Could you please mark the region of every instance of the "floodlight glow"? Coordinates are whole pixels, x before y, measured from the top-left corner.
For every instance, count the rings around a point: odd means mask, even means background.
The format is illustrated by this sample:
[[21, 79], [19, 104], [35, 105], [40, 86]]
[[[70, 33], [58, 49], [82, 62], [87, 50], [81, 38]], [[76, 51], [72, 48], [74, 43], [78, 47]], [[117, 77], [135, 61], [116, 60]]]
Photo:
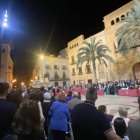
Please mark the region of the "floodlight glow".
[[2, 26], [4, 27], [8, 27], [8, 25], [5, 21]]
[[8, 16], [7, 11], [6, 9], [4, 17], [7, 18]]
[[4, 22], [7, 22], [9, 20], [6, 18], [5, 17]]

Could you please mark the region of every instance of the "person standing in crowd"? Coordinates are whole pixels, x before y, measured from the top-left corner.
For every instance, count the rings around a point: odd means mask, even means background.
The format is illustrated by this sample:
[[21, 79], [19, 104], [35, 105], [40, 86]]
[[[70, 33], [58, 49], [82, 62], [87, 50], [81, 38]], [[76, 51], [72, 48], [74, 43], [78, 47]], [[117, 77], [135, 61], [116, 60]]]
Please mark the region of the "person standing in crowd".
[[110, 123], [112, 121], [113, 115], [107, 114], [107, 109], [105, 105], [100, 105], [99, 107], [98, 105], [98, 110], [106, 115]]
[[111, 123], [114, 124], [114, 120], [119, 117], [123, 118], [125, 121], [127, 128], [128, 126], [128, 122], [131, 120], [127, 117], [128, 113], [128, 112], [126, 108], [127, 107], [121, 106], [118, 108], [118, 114], [114, 116]]
[[110, 125], [110, 124], [106, 116], [101, 112], [97, 110], [95, 106], [95, 102], [97, 98], [97, 92], [95, 88], [96, 87], [91, 87], [87, 90], [86, 97], [86, 101], [83, 103], [76, 105], [72, 111], [71, 115], [72, 127], [73, 132], [74, 136], [74, 140], [88, 140], [92, 139], [99, 140], [121, 140], [121, 138], [115, 134], [115, 133]]
[[49, 129], [52, 131], [53, 139], [54, 140], [66, 140], [66, 132], [68, 132], [68, 122], [70, 118], [70, 115], [68, 106], [65, 102], [65, 94], [61, 93], [58, 96], [58, 97], [57, 101], [54, 102], [51, 107], [49, 111], [49, 115], [51, 116]]
[[[128, 135], [130, 140], [140, 140], [140, 118], [137, 120], [133, 120], [129, 121], [128, 126]], [[139, 113], [140, 111], [140, 95], [138, 98], [138, 103]]]
[[15, 104], [11, 102], [6, 100], [6, 97], [8, 94], [9, 85], [6, 83], [0, 83], [0, 139], [6, 135], [10, 133], [11, 129], [11, 124], [15, 113], [17, 108], [16, 104]]
[[73, 92], [73, 99], [70, 101], [68, 101], [68, 105], [71, 112], [73, 108], [78, 104], [83, 102], [83, 101], [79, 99], [79, 95], [78, 92]]
[[41, 94], [40, 90], [35, 90], [31, 92], [29, 96], [29, 100], [35, 100], [38, 104], [40, 113], [41, 125], [40, 125], [42, 130], [44, 130], [45, 117], [44, 117], [41, 103], [43, 100], [44, 99], [40, 98], [40, 92]]
[[43, 114], [45, 118], [44, 128], [46, 136], [47, 138], [48, 136], [48, 131], [50, 120], [49, 113], [48, 115], [49, 111], [49, 110], [53, 102], [51, 101], [51, 97], [52, 97], [51, 93], [47, 91], [47, 92], [44, 93], [44, 99], [42, 103]]
[[127, 127], [125, 122], [123, 118], [119, 117], [115, 119], [114, 122], [114, 129], [117, 135], [121, 137], [122, 139], [123, 140], [129, 140], [128, 136], [126, 135], [127, 133]]
[[67, 102], [73, 99], [73, 95], [72, 91], [69, 91], [66, 97], [66, 102]]
[[30, 100], [25, 100], [21, 105], [21, 106], [16, 113], [12, 124], [13, 131], [14, 132], [9, 135], [5, 136], [6, 137], [1, 140], [45, 140], [44, 133], [40, 128], [40, 114], [38, 105], [36, 101]]

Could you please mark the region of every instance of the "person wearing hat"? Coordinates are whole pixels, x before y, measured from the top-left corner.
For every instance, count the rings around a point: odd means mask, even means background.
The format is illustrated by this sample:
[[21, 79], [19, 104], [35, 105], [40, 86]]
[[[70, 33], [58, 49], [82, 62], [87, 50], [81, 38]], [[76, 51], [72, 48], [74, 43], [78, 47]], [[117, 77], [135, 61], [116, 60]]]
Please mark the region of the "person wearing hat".
[[43, 114], [45, 118], [44, 128], [46, 137], [48, 137], [48, 130], [50, 119], [49, 115], [48, 114], [50, 108], [52, 104], [51, 97], [52, 99], [52, 97], [51, 93], [47, 91], [48, 92], [45, 92], [43, 96], [44, 100], [43, 99], [42, 106]]

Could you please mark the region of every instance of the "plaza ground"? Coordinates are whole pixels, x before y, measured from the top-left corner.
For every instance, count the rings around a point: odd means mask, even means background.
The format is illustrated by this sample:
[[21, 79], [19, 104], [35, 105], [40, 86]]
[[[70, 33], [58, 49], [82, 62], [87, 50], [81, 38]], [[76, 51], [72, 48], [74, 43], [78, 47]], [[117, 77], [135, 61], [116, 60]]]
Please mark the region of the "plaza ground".
[[[107, 113], [113, 115], [117, 114], [118, 108], [120, 106], [125, 106], [127, 108], [128, 112], [128, 117], [134, 119], [139, 117], [139, 112], [138, 108], [137, 97], [124, 96], [112, 95], [104, 95], [102, 96], [98, 95], [98, 99], [96, 101], [95, 106], [98, 107], [100, 105], [106, 105], [107, 109]], [[82, 100], [85, 100], [85, 96], [83, 94], [82, 96]]]

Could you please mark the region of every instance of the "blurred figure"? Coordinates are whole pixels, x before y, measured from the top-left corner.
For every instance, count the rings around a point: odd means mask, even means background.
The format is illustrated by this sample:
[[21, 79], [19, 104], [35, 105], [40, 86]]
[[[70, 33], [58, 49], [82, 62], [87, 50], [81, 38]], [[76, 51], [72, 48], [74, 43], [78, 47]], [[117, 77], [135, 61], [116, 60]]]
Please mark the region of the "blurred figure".
[[44, 99], [42, 103], [43, 114], [45, 118], [44, 128], [46, 136], [47, 138], [48, 136], [48, 130], [50, 121], [50, 117], [48, 113], [51, 106], [53, 102], [52, 103], [51, 98], [52, 96], [50, 92], [45, 92], [44, 95]]
[[40, 117], [39, 108], [37, 102], [36, 102], [32, 100], [29, 100], [22, 103], [20, 108], [16, 113], [14, 118], [13, 123], [12, 125], [14, 134], [12, 135], [7, 135], [7, 137], [3, 140], [45, 140], [44, 134], [42, 130], [40, 130]]
[[114, 120], [119, 117], [123, 118], [125, 122], [127, 127], [128, 127], [128, 123], [130, 120], [131, 119], [127, 118], [128, 112], [126, 108], [127, 107], [121, 106], [118, 108], [118, 114], [114, 116], [112, 120], [112, 124], [114, 124]]
[[73, 99], [72, 93], [73, 95], [72, 91], [68, 91], [68, 93], [66, 97], [66, 102], [67, 102]]
[[126, 136], [127, 130], [126, 124], [123, 118], [118, 117], [118, 119], [117, 117], [114, 121], [114, 129], [117, 135], [121, 137], [122, 139], [123, 140], [129, 140], [128, 136]]
[[18, 108], [19, 106], [20, 108], [20, 105], [23, 99], [22, 94], [22, 90], [18, 89], [19, 90], [14, 90], [8, 94], [6, 98], [7, 100], [12, 102], [16, 104]]
[[106, 115], [107, 111], [106, 106], [104, 105], [100, 105], [99, 107], [98, 105], [98, 110], [101, 112], [105, 113]]
[[[128, 125], [128, 135], [130, 140], [140, 140], [140, 118], [137, 120], [131, 120]], [[140, 95], [138, 98], [138, 107], [140, 113]]]
[[121, 140], [114, 132], [111, 127], [109, 122], [105, 115], [97, 110], [95, 106], [95, 102], [97, 98], [97, 92], [95, 87], [89, 87], [86, 94], [86, 101], [83, 103], [79, 103], [81, 104], [76, 105], [72, 111], [71, 115], [72, 127], [74, 136], [74, 140], [89, 140], [93, 139], [98, 140]]
[[11, 132], [11, 124], [15, 113], [17, 108], [16, 104], [6, 100], [6, 96], [8, 95], [8, 91], [9, 87], [8, 83], [0, 83], [0, 139]]
[[50, 121], [50, 125], [49, 128], [51, 129], [53, 137], [53, 140], [66, 140], [66, 132], [68, 132], [68, 120], [70, 119], [70, 115], [68, 106], [65, 102], [65, 94], [61, 93], [58, 96], [58, 100], [53, 103], [50, 109], [49, 114], [51, 117]]
[[73, 99], [69, 101], [68, 102], [68, 106], [70, 110], [71, 111], [72, 111], [74, 107], [78, 104], [83, 103], [83, 101], [79, 99], [79, 95], [78, 92], [73, 92]]
[[41, 124], [41, 129], [44, 130], [44, 126], [45, 118], [43, 114], [43, 112], [41, 102], [42, 99], [40, 97], [40, 92], [41, 94], [40, 90], [34, 90], [34, 91], [30, 93], [29, 98], [29, 100], [33, 100], [37, 102], [39, 107], [40, 114]]

